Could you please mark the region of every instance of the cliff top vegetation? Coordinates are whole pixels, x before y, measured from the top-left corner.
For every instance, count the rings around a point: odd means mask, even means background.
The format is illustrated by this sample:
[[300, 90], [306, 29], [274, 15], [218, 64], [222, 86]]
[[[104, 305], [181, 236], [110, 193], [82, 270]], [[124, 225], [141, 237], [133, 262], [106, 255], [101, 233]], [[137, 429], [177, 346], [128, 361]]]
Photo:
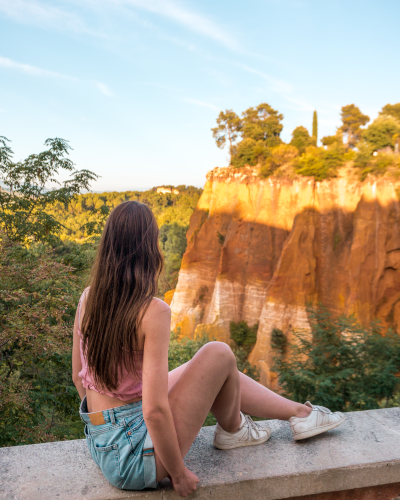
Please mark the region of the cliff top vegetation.
[[343, 106], [341, 110], [341, 123], [334, 135], [323, 137], [321, 141], [322, 145], [318, 147], [318, 124], [317, 111], [313, 112], [312, 136], [304, 125], [294, 128], [290, 143], [283, 142], [281, 138], [283, 115], [266, 103], [254, 107], [250, 107], [239, 116], [232, 110], [221, 111], [217, 119], [217, 126], [211, 129], [218, 148], [228, 147], [230, 155], [230, 163], [233, 167], [260, 166], [259, 175], [264, 178], [271, 175], [302, 176], [312, 176], [318, 181], [336, 176], [339, 168], [347, 162], [362, 181], [370, 174], [378, 176], [387, 174], [396, 178], [400, 177], [400, 103], [383, 106], [378, 118], [367, 126], [371, 119], [354, 104]]

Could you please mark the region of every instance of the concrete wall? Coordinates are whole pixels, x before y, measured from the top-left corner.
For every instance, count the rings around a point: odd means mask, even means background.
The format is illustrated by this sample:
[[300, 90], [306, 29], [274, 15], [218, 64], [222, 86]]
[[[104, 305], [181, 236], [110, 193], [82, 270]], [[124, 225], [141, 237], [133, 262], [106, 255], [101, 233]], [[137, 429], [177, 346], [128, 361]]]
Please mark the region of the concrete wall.
[[[292, 439], [288, 423], [280, 421], [270, 421], [272, 436], [268, 442], [258, 446], [224, 451], [215, 449], [212, 445], [213, 427], [203, 428], [185, 459], [186, 464], [200, 479], [199, 488], [192, 497], [197, 499], [240, 500], [275, 500], [288, 498], [300, 500], [391, 500], [400, 496], [400, 408], [348, 413], [346, 423], [330, 432], [296, 443]], [[0, 449], [0, 500], [64, 500], [169, 499], [178, 498], [167, 480], [156, 490], [139, 492], [119, 491], [106, 481], [88, 453], [85, 441], [78, 440]]]

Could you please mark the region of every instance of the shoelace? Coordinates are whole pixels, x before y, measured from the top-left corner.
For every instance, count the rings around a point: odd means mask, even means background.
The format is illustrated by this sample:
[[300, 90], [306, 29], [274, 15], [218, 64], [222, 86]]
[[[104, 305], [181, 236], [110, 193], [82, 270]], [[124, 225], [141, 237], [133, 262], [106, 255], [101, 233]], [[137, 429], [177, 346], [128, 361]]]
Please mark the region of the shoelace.
[[248, 433], [248, 440], [251, 441], [253, 440], [252, 432], [252, 428], [257, 434], [257, 438], [260, 437], [260, 432], [262, 429], [258, 424], [253, 421], [249, 415], [247, 415], [243, 414], [245, 419], [247, 423]]
[[312, 405], [313, 410], [315, 408], [327, 414], [331, 414], [332, 413], [331, 410], [325, 407], [317, 405]]

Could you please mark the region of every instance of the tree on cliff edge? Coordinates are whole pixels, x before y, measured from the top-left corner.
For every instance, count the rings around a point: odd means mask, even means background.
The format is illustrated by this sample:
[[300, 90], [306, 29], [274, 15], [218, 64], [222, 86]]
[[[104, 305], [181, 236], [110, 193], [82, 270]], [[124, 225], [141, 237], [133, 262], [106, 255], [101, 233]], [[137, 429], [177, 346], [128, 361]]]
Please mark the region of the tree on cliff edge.
[[318, 138], [318, 124], [317, 113], [318, 112], [314, 111], [313, 116], [312, 131], [312, 135], [315, 139], [315, 144], [317, 144]]
[[281, 143], [280, 134], [283, 128], [281, 122], [283, 119], [283, 115], [278, 113], [278, 111], [273, 109], [268, 103], [263, 103], [254, 108], [252, 106], [242, 113], [242, 135], [244, 139], [251, 139], [255, 141], [263, 141], [266, 147], [271, 148], [277, 146]]
[[304, 126], [300, 126], [295, 128], [292, 134], [292, 139], [290, 143], [293, 146], [297, 148], [300, 154], [304, 153], [308, 146], [315, 145], [315, 138], [310, 136], [308, 131]]
[[229, 143], [229, 153], [232, 155], [235, 142], [237, 141], [238, 135], [241, 129], [242, 123], [238, 115], [231, 110], [226, 110], [225, 112], [221, 111], [217, 119], [217, 127], [211, 129], [214, 138], [218, 147], [222, 149], [226, 146], [227, 139]]
[[395, 118], [400, 121], [400, 103], [398, 103], [393, 105], [389, 104], [385, 105], [380, 113], [380, 115], [389, 115]]
[[353, 148], [357, 142], [361, 139], [362, 132], [361, 127], [368, 123], [370, 119], [369, 116], [362, 114], [359, 108], [353, 104], [342, 106], [341, 116], [343, 125], [339, 128], [343, 133], [347, 135], [347, 147]]

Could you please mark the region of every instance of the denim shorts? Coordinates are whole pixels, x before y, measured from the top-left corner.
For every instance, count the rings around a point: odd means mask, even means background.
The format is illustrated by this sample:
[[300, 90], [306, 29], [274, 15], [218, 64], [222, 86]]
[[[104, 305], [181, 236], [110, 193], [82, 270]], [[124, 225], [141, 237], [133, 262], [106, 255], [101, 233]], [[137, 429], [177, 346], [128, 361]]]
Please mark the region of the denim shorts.
[[85, 396], [80, 406], [80, 416], [85, 424], [85, 434], [89, 450], [94, 460], [101, 470], [107, 480], [117, 488], [129, 490], [141, 490], [145, 488], [156, 488], [156, 468], [154, 448], [143, 417], [141, 401], [111, 409], [102, 411], [105, 424], [93, 425], [90, 420]]

